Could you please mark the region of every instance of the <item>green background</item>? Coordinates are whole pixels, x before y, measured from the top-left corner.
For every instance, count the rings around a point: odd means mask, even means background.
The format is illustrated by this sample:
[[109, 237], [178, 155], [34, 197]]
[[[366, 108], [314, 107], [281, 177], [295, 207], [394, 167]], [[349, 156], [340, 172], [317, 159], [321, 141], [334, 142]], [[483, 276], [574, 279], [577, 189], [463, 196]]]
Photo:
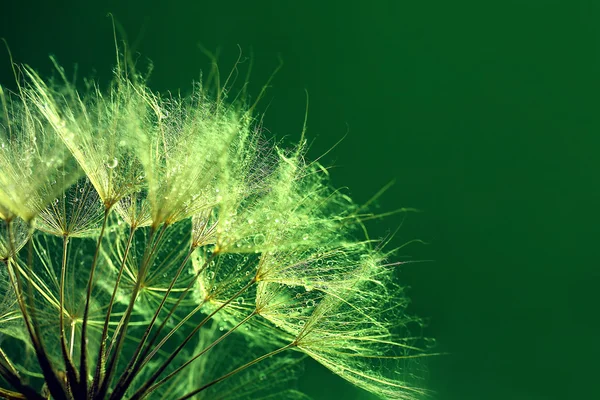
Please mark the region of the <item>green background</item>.
[[[430, 244], [405, 247], [400, 256], [432, 262], [412, 264], [399, 271], [413, 301], [411, 311], [429, 319], [426, 335], [437, 338], [436, 350], [449, 354], [429, 359], [427, 384], [439, 399], [600, 399], [597, 384], [600, 358], [598, 305], [600, 217], [599, 151], [600, 2], [547, 0], [457, 1], [161, 1], [43, 2], [2, 0], [0, 8], [0, 36], [7, 39], [16, 61], [28, 63], [47, 76], [52, 71], [47, 56], [54, 53], [63, 66], [79, 65], [79, 76], [95, 75], [106, 82], [115, 59], [111, 24], [105, 13], [111, 11], [123, 26], [136, 50], [155, 64], [150, 84], [155, 90], [185, 90], [209, 63], [197, 46], [221, 50], [220, 64], [226, 71], [238, 55], [238, 43], [246, 54], [255, 54], [250, 90], [255, 94], [278, 64], [278, 54], [285, 63], [262, 105], [267, 111], [264, 125], [277, 137], [298, 140], [304, 114], [306, 89], [310, 96], [308, 136], [313, 142], [308, 155], [316, 159], [347, 133], [347, 137], [322, 160], [332, 167], [333, 184], [347, 187], [358, 202], [364, 202], [392, 179], [397, 182], [378, 203], [382, 212], [405, 206], [416, 207], [424, 212], [385, 220], [370, 226], [375, 237], [385, 236], [403, 224], [392, 243], [396, 246], [416, 237]], [[308, 367], [300, 386], [316, 398], [365, 399], [369, 398], [314, 364]], [[8, 58], [4, 52], [0, 64], [1, 84], [12, 86]]]

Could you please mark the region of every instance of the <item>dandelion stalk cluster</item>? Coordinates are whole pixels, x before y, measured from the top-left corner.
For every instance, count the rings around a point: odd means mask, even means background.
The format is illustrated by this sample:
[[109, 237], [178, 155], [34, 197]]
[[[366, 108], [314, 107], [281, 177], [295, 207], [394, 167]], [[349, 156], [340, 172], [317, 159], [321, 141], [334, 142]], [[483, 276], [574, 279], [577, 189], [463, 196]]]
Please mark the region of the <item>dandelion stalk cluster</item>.
[[57, 79], [47, 82], [28, 66], [14, 66], [18, 91], [0, 90], [0, 399], [255, 399], [260, 398], [301, 399], [307, 396], [292, 387], [304, 358], [310, 357], [344, 379], [385, 399], [415, 399], [424, 395], [414, 363], [426, 353], [418, 346], [420, 320], [406, 315], [407, 300], [395, 279], [396, 265], [383, 245], [366, 237], [363, 221], [372, 217], [342, 192], [329, 187], [327, 170], [318, 163], [305, 161], [304, 133], [299, 144], [289, 149], [264, 138], [261, 132], [261, 121], [244, 99], [227, 97], [228, 84], [217, 87], [215, 96], [198, 83], [189, 97], [152, 93], [143, 78], [122, 61], [115, 67], [114, 79], [107, 89], [87, 80], [83, 89], [72, 84], [57, 64]]

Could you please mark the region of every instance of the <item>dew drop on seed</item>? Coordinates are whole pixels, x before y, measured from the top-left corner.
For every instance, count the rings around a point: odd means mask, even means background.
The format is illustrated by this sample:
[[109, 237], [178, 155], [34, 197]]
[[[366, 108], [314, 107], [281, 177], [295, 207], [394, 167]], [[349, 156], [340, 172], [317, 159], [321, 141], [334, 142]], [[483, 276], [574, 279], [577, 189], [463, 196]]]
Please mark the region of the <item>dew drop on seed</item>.
[[113, 169], [117, 167], [118, 163], [118, 162], [117, 158], [113, 158], [112, 161], [107, 162], [106, 165], [109, 169]]
[[265, 240], [265, 236], [262, 234], [258, 234], [254, 236], [253, 241], [255, 245], [259, 245], [263, 244]]

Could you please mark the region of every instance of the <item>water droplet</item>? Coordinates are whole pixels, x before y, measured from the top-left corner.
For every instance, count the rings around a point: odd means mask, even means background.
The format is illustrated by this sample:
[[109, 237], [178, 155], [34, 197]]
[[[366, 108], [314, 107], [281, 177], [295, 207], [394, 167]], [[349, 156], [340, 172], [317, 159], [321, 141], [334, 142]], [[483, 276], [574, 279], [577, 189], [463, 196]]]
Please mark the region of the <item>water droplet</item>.
[[314, 307], [315, 305], [315, 301], [311, 299], [309, 299], [306, 303], [307, 307]]
[[57, 198], [55, 199], [54, 200], [54, 204], [57, 205], [58, 205], [59, 201], [59, 199]]
[[107, 168], [112, 169], [113, 169], [118, 166], [118, 162], [117, 158], [113, 158], [112, 160], [106, 163]]
[[206, 274], [207, 278], [210, 279], [214, 279], [215, 275], [215, 272], [213, 271], [208, 271]]
[[244, 303], [244, 298], [242, 297], [238, 297], [237, 300], [236, 299], [238, 305], [243, 305]]
[[258, 234], [254, 236], [253, 241], [255, 245], [262, 245], [265, 240], [265, 236], [262, 234]]

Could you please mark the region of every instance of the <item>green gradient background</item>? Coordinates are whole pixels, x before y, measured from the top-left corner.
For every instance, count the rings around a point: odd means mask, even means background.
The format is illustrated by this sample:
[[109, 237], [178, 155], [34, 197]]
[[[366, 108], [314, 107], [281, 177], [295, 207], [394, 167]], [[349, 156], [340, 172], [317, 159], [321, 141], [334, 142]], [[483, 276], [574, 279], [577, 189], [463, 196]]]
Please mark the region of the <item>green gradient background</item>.
[[[434, 262], [414, 264], [400, 271], [413, 299], [412, 311], [430, 319], [426, 334], [438, 338], [437, 350], [450, 354], [430, 359], [428, 385], [439, 399], [600, 399], [597, 385], [599, 352], [599, 291], [600, 186], [599, 181], [600, 3], [595, 1], [521, 0], [483, 1], [242, 1], [238, 2], [70, 1], [68, 6], [0, 0], [0, 36], [7, 38], [17, 62], [26, 62], [47, 75], [52, 70], [47, 55], [54, 54], [65, 67], [78, 63], [81, 77], [96, 71], [99, 78], [107, 80], [115, 57], [110, 22], [105, 13], [112, 11], [140, 52], [155, 63], [150, 85], [156, 90], [186, 89], [208, 64], [196, 45], [222, 50], [221, 65], [227, 68], [237, 58], [237, 43], [247, 52], [253, 48], [255, 64], [250, 87], [255, 94], [276, 66], [278, 53], [286, 63], [267, 95], [265, 125], [278, 138], [298, 139], [303, 119], [306, 87], [310, 95], [308, 137], [315, 140], [308, 155], [315, 159], [348, 132], [346, 139], [323, 160], [331, 166], [334, 185], [349, 187], [354, 198], [362, 203], [393, 178], [398, 182], [379, 202], [382, 212], [404, 206], [418, 207], [425, 212], [408, 216], [393, 243], [397, 245], [417, 237], [431, 244], [407, 247], [402, 254]], [[370, 399], [318, 366], [309, 366], [300, 385], [316, 399]], [[396, 229], [403, 219], [391, 218], [371, 227], [378, 238]], [[11, 85], [8, 57], [1, 56], [0, 83]]]

